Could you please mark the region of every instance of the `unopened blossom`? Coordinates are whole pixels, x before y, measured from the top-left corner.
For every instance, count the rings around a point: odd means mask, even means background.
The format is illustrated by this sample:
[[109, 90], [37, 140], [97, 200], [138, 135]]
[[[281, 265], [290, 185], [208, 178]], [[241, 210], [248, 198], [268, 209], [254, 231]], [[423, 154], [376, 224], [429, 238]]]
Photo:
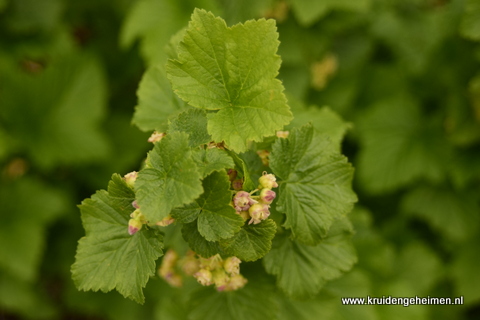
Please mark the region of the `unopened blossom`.
[[240, 266], [241, 260], [238, 258], [234, 256], [230, 257], [228, 257], [224, 262], [224, 267], [225, 271], [231, 275], [234, 275], [239, 274], [240, 270]]
[[244, 191], [241, 191], [237, 192], [233, 199], [234, 207], [237, 212], [249, 210], [250, 206], [258, 202], [254, 200], [253, 200], [248, 192]]
[[134, 235], [136, 233], [142, 228], [143, 224], [144, 223], [142, 223], [136, 219], [130, 219], [128, 225], [128, 232], [130, 235]]
[[266, 172], [264, 172], [264, 174], [257, 180], [259, 181], [259, 185], [258, 189], [261, 189], [265, 188], [270, 189], [278, 187], [278, 184], [276, 183], [276, 179], [275, 175], [271, 174], [266, 174]]
[[155, 131], [154, 131], [150, 137], [148, 138], [148, 142], [153, 143], [160, 141], [166, 134], [167, 133], [163, 133]]
[[169, 215], [168, 216], [164, 218], [160, 221], [157, 222], [156, 225], [161, 226], [167, 226], [173, 223], [174, 221], [175, 223], [175, 219], [173, 218]]
[[134, 184], [138, 176], [138, 173], [135, 171], [129, 173], [124, 176], [124, 179], [126, 183], [130, 188], [134, 188]]
[[207, 258], [200, 257], [199, 259], [200, 263], [200, 268], [204, 269], [213, 270], [217, 269], [222, 267], [223, 263], [222, 261], [223, 261], [219, 254], [214, 255], [214, 256]]
[[258, 150], [257, 153], [261, 160], [264, 165], [267, 166], [269, 165], [269, 157], [268, 159], [270, 152], [267, 150]]
[[234, 181], [237, 176], [237, 171], [233, 169], [229, 169], [227, 170], [227, 174], [229, 178], [229, 179], [231, 182]]
[[232, 187], [233, 189], [239, 191], [237, 190], [242, 190], [243, 186], [243, 179], [234, 179], [236, 180], [232, 181]]
[[132, 205], [132, 207], [136, 208], [134, 209], [139, 209], [139, 204], [138, 206], [137, 200], [134, 200], [131, 205]]
[[249, 208], [249, 213], [252, 218], [249, 222], [249, 224], [257, 224], [261, 222], [263, 220], [267, 219], [270, 214], [269, 210], [269, 206], [265, 204], [258, 203], [253, 205]]
[[174, 272], [169, 272], [164, 278], [165, 281], [173, 287], [180, 287], [183, 285], [183, 281], [182, 277], [178, 274]]
[[277, 131], [276, 134], [277, 137], [282, 138], [287, 138], [289, 134], [289, 131]]
[[239, 214], [243, 219], [245, 221], [251, 218], [250, 215], [248, 211], [241, 211], [236, 213]]
[[160, 265], [159, 272], [160, 276], [165, 277], [169, 272], [173, 271], [173, 270], [178, 259], [178, 255], [174, 250], [170, 249], [165, 253], [165, 254], [162, 260], [161, 267]]
[[210, 285], [214, 282], [212, 282], [213, 278], [211, 271], [206, 269], [201, 269], [193, 275], [201, 285], [206, 286]]
[[241, 275], [239, 274], [238, 274], [231, 277], [224, 290], [225, 291], [232, 291], [237, 290], [243, 288], [248, 281], [248, 280]]
[[218, 292], [219, 291], [223, 291], [226, 289], [225, 288], [230, 280], [230, 278], [225, 272], [223, 269], [218, 269], [214, 271], [213, 271], [212, 275], [213, 281]]
[[267, 204], [271, 204], [275, 198], [276, 197], [276, 193], [273, 190], [265, 188], [261, 190], [259, 198], [260, 203]]
[[199, 260], [195, 257], [195, 252], [189, 250], [186, 254], [184, 258], [180, 261], [180, 263], [182, 270], [186, 275], [190, 275], [191, 276], [197, 272], [200, 268], [200, 264]]

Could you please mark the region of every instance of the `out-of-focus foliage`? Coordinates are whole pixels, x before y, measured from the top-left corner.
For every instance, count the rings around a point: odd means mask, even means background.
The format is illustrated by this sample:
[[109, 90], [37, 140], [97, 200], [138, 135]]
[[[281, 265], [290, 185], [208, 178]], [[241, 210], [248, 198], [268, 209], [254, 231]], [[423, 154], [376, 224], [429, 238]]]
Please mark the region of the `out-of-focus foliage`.
[[[479, 0], [396, 0], [330, 1], [273, 0], [251, 1], [204, 0], [95, 0], [79, 1], [54, 0], [0, 0], [0, 201], [0, 315], [6, 318], [47, 319], [95, 317], [101, 319], [184, 319], [188, 309], [196, 320], [215, 314], [238, 316], [233, 305], [261, 297], [266, 309], [252, 309], [252, 316], [285, 319], [477, 319], [480, 312], [479, 234], [480, 168], [480, 4]], [[298, 125], [317, 120], [301, 118], [303, 110], [318, 107], [318, 117], [345, 124], [348, 134], [342, 148], [356, 169], [354, 184], [360, 203], [349, 216], [354, 225], [354, 242], [359, 260], [351, 273], [326, 284], [313, 300], [291, 301], [279, 293], [269, 293], [274, 279], [252, 273], [262, 266], [245, 264], [255, 285], [225, 301], [217, 301], [218, 296], [185, 280], [184, 289], [171, 288], [161, 280], [150, 281], [145, 289], [146, 305], [139, 306], [116, 293], [78, 292], [71, 279], [70, 267], [73, 263], [77, 239], [84, 235], [77, 203], [105, 185], [113, 172], [126, 173], [138, 168], [148, 148], [147, 135], [130, 125], [135, 105], [158, 103], [155, 97], [137, 102], [135, 94], [144, 69], [164, 68], [168, 52], [164, 50], [171, 37], [186, 26], [194, 7], [201, 7], [225, 18], [229, 25], [252, 18], [276, 18], [280, 40], [279, 53], [283, 62], [279, 73]], [[342, 306], [339, 298], [368, 296], [465, 296], [465, 306]], [[161, 87], [169, 82], [155, 78], [153, 70], [142, 82]], [[157, 128], [137, 114], [136, 122], [144, 131]], [[345, 131], [330, 134], [337, 145]], [[174, 240], [164, 245], [184, 251]], [[215, 309], [221, 303], [230, 303], [229, 309]], [[315, 274], [318, 282], [325, 276]], [[194, 292], [190, 298], [183, 292]]]

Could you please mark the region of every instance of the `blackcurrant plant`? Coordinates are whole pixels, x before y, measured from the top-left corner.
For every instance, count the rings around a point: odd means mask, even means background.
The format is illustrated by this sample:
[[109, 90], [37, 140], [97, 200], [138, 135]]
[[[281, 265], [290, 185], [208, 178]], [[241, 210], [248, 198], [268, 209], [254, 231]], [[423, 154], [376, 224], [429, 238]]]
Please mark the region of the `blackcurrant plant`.
[[[289, 108], [282, 83], [277, 77], [281, 63], [277, 51], [279, 44], [275, 20], [259, 19], [228, 27], [224, 20], [204, 10], [196, 9], [187, 28], [177, 33], [166, 48], [168, 63], [155, 65], [146, 71], [138, 91], [139, 101], [133, 121], [141, 130], [154, 131], [150, 140], [154, 145], [137, 172], [114, 174], [106, 190], [100, 190], [80, 205], [81, 215], [86, 234], [79, 242], [72, 276], [79, 290], [108, 291], [115, 289], [125, 297], [140, 303], [145, 301], [143, 290], [149, 280], [155, 281], [155, 274], [175, 287], [196, 278], [198, 288], [184, 287], [191, 296], [190, 317], [196, 319], [275, 318], [275, 296], [266, 296], [264, 288], [274, 279], [280, 297], [303, 298], [317, 294], [326, 282], [339, 277], [356, 263], [356, 255], [350, 240], [354, 230], [347, 216], [357, 199], [351, 187], [353, 168], [340, 151], [340, 144], [347, 127], [329, 108]], [[225, 312], [217, 315], [209, 305], [222, 305]], [[241, 272], [248, 265], [249, 274]]]

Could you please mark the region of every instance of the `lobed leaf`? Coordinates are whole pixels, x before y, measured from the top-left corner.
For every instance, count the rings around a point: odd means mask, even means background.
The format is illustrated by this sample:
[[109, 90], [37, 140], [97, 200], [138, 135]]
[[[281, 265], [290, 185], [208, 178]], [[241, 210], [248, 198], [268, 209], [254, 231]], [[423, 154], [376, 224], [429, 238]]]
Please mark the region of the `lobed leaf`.
[[270, 219], [267, 219], [258, 224], [247, 225], [243, 228], [231, 238], [221, 241], [220, 245], [227, 255], [234, 256], [244, 261], [254, 261], [261, 258], [270, 251], [272, 242], [276, 232], [276, 225], [274, 221]]
[[155, 261], [163, 254], [162, 250], [163, 246], [160, 235], [155, 231], [146, 227], [143, 228], [132, 236], [128, 232], [128, 225], [129, 215], [134, 209], [131, 204], [135, 197], [134, 191], [130, 189], [119, 175], [113, 175], [109, 185], [108, 192], [104, 190], [99, 191], [89, 199], [84, 200], [80, 206], [83, 224], [86, 231], [86, 236], [80, 239], [75, 262], [72, 266], [72, 277], [78, 289], [85, 291], [89, 290], [106, 292], [115, 289], [124, 296], [140, 303], [144, 303], [144, 297], [142, 289], [155, 271]]
[[225, 150], [219, 149], [213, 148], [215, 149], [201, 149], [195, 150], [192, 154], [192, 158], [196, 163], [199, 171], [202, 177], [206, 177], [214, 171], [220, 171], [226, 168], [234, 168], [234, 163], [232, 159]]
[[181, 132], [174, 132], [165, 136], [160, 142], [156, 143], [154, 148], [148, 155], [147, 161], [148, 165], [139, 172], [135, 185], [137, 201], [142, 210], [142, 212], [149, 221], [154, 222], [159, 221], [168, 216], [172, 209], [191, 202], [201, 194], [203, 190], [200, 179], [201, 177], [194, 162], [191, 157], [191, 153], [188, 143], [188, 134]]
[[351, 225], [347, 218], [342, 218], [334, 223], [330, 229], [327, 237], [314, 247], [299, 243], [289, 238], [287, 234], [284, 234], [275, 238], [271, 251], [267, 254], [263, 260], [265, 268], [268, 273], [276, 275], [277, 279], [277, 286], [281, 288], [287, 295], [294, 297], [305, 297], [313, 295], [319, 292], [325, 282], [337, 278], [344, 272], [348, 271], [357, 260], [354, 248], [350, 240], [353, 230]]
[[281, 178], [277, 210], [286, 214], [286, 220], [284, 226], [292, 231], [292, 236], [301, 243], [312, 245], [318, 244], [327, 233], [333, 221], [342, 217], [350, 211], [357, 199], [351, 188], [351, 182], [353, 175], [353, 169], [345, 157], [339, 154], [330, 147], [329, 139], [314, 132], [313, 126], [309, 124], [291, 132], [287, 139], [279, 139], [274, 143], [272, 152], [270, 156], [270, 167], [277, 176]]
[[280, 66], [280, 58], [276, 53], [279, 43], [274, 20], [252, 20], [230, 27], [226, 26], [225, 21], [203, 10], [195, 9], [183, 40], [178, 47], [178, 60], [168, 60], [167, 73], [175, 93], [191, 106], [209, 110], [218, 110], [217, 112], [208, 114], [208, 131], [215, 141], [224, 141], [229, 148], [238, 152], [246, 151], [249, 140], [258, 141], [280, 129], [293, 118], [286, 101], [281, 82], [275, 78]]

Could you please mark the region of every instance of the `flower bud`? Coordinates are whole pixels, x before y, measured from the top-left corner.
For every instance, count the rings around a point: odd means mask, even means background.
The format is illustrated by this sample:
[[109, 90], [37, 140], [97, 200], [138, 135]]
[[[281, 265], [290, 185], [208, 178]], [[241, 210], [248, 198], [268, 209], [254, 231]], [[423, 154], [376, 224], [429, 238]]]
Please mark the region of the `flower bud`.
[[275, 198], [276, 197], [276, 193], [273, 190], [265, 188], [261, 190], [260, 195], [260, 202], [264, 204], [271, 204]]
[[223, 264], [222, 259], [219, 254], [217, 254], [209, 258], [205, 258], [201, 257], [199, 258], [200, 264], [200, 268], [204, 269], [213, 270], [217, 269], [222, 267]]
[[170, 272], [164, 277], [165, 281], [173, 287], [181, 287], [183, 283], [183, 279], [182, 278], [179, 274], [172, 272]]
[[134, 184], [137, 178], [138, 174], [136, 171], [134, 171], [125, 175], [124, 178], [125, 181], [128, 186], [133, 189], [134, 188]]
[[239, 214], [243, 219], [245, 221], [251, 218], [248, 211], [241, 211], [236, 213]]
[[173, 218], [169, 215], [168, 216], [164, 218], [160, 221], [156, 222], [156, 225], [161, 226], [167, 226], [173, 223], [174, 221], [175, 223], [175, 219]]
[[166, 134], [167, 133], [160, 133], [156, 131], [155, 130], [149, 138], [148, 137], [148, 142], [153, 143], [160, 141]]
[[197, 272], [200, 268], [200, 264], [199, 260], [195, 257], [195, 253], [193, 251], [189, 250], [186, 254], [185, 256], [180, 262], [182, 269], [182, 270], [186, 275], [190, 275], [191, 276]]
[[243, 180], [241, 179], [235, 179], [232, 183], [232, 188], [237, 191], [242, 190], [243, 186]]
[[253, 200], [248, 192], [244, 191], [241, 191], [237, 192], [233, 199], [234, 207], [237, 212], [249, 210], [250, 206], [258, 202], [254, 200]]
[[225, 271], [231, 275], [235, 275], [239, 274], [241, 260], [234, 256], [230, 257], [228, 257], [224, 262], [224, 267]]
[[139, 204], [138, 206], [137, 200], [134, 200], [132, 203], [132, 207], [136, 208], [134, 209], [139, 209]]
[[220, 269], [213, 271], [213, 281], [218, 292], [219, 291], [223, 291], [230, 280], [230, 277], [226, 274], [224, 270]]
[[170, 249], [165, 253], [165, 254], [162, 260], [161, 267], [160, 265], [159, 272], [160, 276], [165, 277], [169, 272], [173, 270], [178, 259], [178, 255], [174, 250]]
[[263, 220], [267, 219], [270, 214], [269, 210], [269, 206], [265, 204], [258, 203], [253, 205], [249, 208], [249, 213], [252, 218], [249, 222], [249, 224], [257, 224], [261, 222]]
[[237, 171], [233, 169], [229, 169], [228, 168], [227, 173], [229, 177], [229, 179], [231, 182], [234, 181], [237, 176]]
[[214, 282], [212, 282], [213, 279], [212, 274], [210, 271], [210, 270], [205, 269], [201, 269], [193, 275], [201, 285], [206, 286], [210, 285]]
[[258, 150], [257, 153], [261, 160], [264, 165], [267, 166], [269, 165], [269, 153], [271, 153], [267, 150]]
[[235, 275], [234, 275], [231, 277], [229, 282], [225, 288], [224, 291], [232, 291], [237, 290], [243, 288], [248, 281], [248, 280], [241, 275], [239, 274]]
[[270, 189], [278, 187], [278, 184], [276, 183], [276, 179], [275, 175], [271, 174], [266, 174], [266, 172], [264, 172], [264, 173], [259, 179], [259, 184], [258, 189], [262, 189], [265, 188]]
[[128, 231], [130, 235], [132, 235], [139, 231], [142, 228], [143, 224], [139, 221], [135, 219], [130, 219], [128, 225]]

